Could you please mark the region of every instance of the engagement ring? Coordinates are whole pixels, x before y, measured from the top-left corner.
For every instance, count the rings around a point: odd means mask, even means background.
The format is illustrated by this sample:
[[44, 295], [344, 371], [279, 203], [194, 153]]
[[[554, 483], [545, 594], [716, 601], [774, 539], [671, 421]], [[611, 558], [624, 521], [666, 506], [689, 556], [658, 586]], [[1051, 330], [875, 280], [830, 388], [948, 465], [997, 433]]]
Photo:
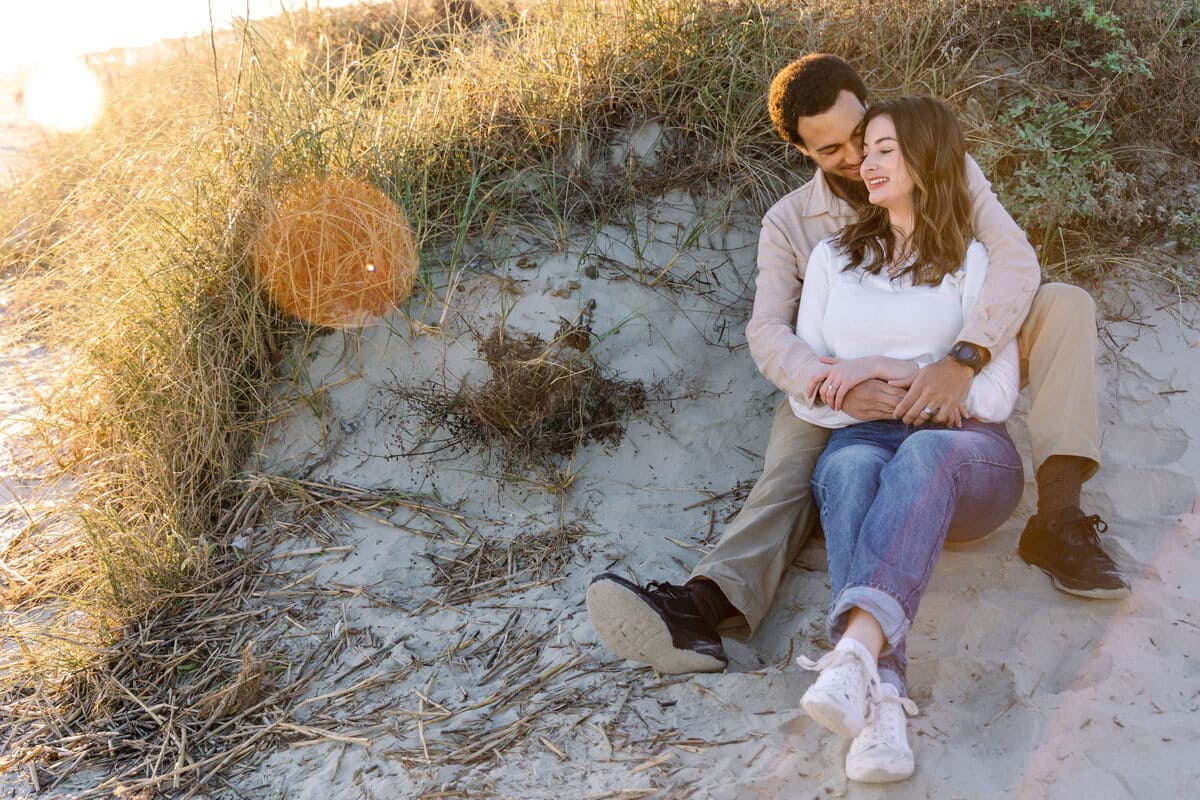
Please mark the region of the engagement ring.
[[927, 416], [933, 416], [935, 412], [934, 409], [929, 406], [927, 406], [923, 409], [923, 413]]

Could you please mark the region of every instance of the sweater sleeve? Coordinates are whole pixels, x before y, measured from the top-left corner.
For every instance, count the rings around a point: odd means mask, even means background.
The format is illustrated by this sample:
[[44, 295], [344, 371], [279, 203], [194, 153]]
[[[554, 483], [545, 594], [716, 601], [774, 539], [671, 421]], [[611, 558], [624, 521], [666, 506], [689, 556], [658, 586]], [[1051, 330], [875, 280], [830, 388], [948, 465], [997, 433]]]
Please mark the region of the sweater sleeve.
[[791, 241], [777, 221], [769, 214], [763, 221], [758, 244], [756, 288], [751, 319], [747, 327], [747, 338], [751, 355], [762, 375], [793, 398], [802, 398], [804, 390], [812, 376], [821, 366], [809, 345], [795, 334], [795, 324], [803, 286], [802, 271], [811, 254]]
[[964, 317], [964, 326], [958, 338], [988, 348], [995, 358], [1003, 346], [1014, 339], [1027, 314], [1041, 279], [1037, 256], [1024, 233], [1000, 203], [983, 173], [973, 158], [967, 156], [966, 173], [974, 211], [974, 235], [986, 248], [991, 268], [970, 314]]
[[[991, 360], [972, 381], [965, 402], [969, 416], [985, 422], [1000, 422], [1006, 420], [1012, 413], [1019, 391], [1019, 358], [1015, 340], [1010, 340], [993, 355]], [[973, 243], [968, 250], [962, 296], [964, 319], [977, 307], [981, 292], [985, 289], [989, 270], [989, 253], [978, 243]]]
[[[815, 247], [809, 260], [795, 326], [797, 337], [813, 352], [813, 362], [819, 370], [825, 367], [816, 360], [821, 356], [833, 355], [825, 340], [822, 331], [834, 271], [840, 268], [840, 262], [828, 241], [823, 241]], [[860, 421], [841, 411], [835, 411], [827, 406], [814, 404], [815, 391], [812, 397], [789, 395], [789, 401], [793, 411], [798, 418], [825, 428], [842, 428]]]

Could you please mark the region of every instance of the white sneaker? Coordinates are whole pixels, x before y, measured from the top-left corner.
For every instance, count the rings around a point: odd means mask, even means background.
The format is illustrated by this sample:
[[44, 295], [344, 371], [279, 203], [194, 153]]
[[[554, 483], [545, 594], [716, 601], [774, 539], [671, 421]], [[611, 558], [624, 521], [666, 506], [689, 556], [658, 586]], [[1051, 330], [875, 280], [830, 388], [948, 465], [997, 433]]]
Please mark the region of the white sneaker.
[[863, 644], [853, 639], [843, 638], [834, 650], [815, 662], [802, 656], [796, 662], [803, 668], [820, 672], [820, 676], [803, 695], [801, 704], [807, 714], [816, 722], [842, 736], [855, 737], [863, 728], [868, 708], [867, 701], [868, 695], [877, 695], [880, 681], [875, 660]]
[[846, 777], [858, 782], [881, 783], [904, 780], [913, 774], [915, 768], [914, 757], [906, 736], [907, 720], [906, 713], [916, 715], [919, 709], [909, 698], [900, 697], [896, 688], [890, 684], [883, 683], [877, 697], [870, 699], [871, 707], [865, 727], [852, 741], [845, 763]]

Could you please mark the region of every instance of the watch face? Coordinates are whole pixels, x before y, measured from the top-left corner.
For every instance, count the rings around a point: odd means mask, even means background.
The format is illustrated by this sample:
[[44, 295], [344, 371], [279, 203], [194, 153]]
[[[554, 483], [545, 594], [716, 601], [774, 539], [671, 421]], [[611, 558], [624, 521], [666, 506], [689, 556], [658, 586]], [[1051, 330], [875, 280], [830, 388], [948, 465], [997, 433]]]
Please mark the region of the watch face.
[[978, 372], [981, 366], [982, 359], [978, 349], [967, 343], [957, 343], [951, 351], [951, 357], [960, 362], [970, 367]]

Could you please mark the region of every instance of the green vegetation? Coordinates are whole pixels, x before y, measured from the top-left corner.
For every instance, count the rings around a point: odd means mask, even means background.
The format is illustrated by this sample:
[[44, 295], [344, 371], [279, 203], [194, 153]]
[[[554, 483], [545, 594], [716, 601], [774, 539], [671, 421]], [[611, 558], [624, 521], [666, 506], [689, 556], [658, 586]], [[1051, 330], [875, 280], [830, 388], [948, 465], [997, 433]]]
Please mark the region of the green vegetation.
[[[523, 10], [506, 3], [448, 2], [406, 19], [395, 4], [313, 12], [242, 27], [230, 41], [194, 41], [171, 63], [150, 68], [106, 67], [112, 98], [106, 117], [88, 134], [54, 140], [32, 177], [2, 191], [0, 268], [19, 276], [28, 331], [70, 356], [71, 367], [48, 402], [41, 435], [49, 462], [72, 482], [74, 502], [31, 525], [3, 556], [26, 580], [5, 584], [6, 622], [2, 694], [26, 755], [36, 743], [105, 729], [123, 710], [157, 700], [102, 678], [168, 616], [184, 618], [219, 585], [236, 585], [249, 564], [221, 536], [248, 493], [239, 471], [270, 415], [275, 368], [288, 342], [314, 332], [281, 317], [259, 296], [250, 246], [263, 197], [282, 181], [321, 174], [364, 178], [399, 202], [413, 223], [424, 268], [409, 314], [436, 325], [444, 291], [436, 277], [469, 269], [461, 255], [468, 237], [505, 238], [518, 231], [553, 245], [602, 223], [626, 221], [631, 203], [675, 189], [702, 191], [761, 209], [805, 178], [808, 166], [774, 136], [765, 111], [765, 90], [776, 69], [814, 49], [840, 53], [861, 69], [876, 96], [923, 92], [944, 96], [961, 111], [978, 158], [1004, 201], [1030, 232], [1048, 272], [1083, 281], [1106, 278], [1145, 244], [1173, 236], [1183, 248], [1198, 246], [1200, 223], [1185, 187], [1200, 180], [1200, 2], [901, 0], [897, 2], [734, 0], [723, 2], [545, 0]], [[662, 125], [664, 149], [652, 164], [609, 164], [608, 146], [618, 132], [647, 119]], [[1198, 276], [1180, 266], [1145, 267], [1193, 293]], [[176, 670], [182, 684], [203, 662], [187, 660]], [[170, 755], [146, 775], [167, 774], [176, 762]], [[143, 692], [175, 693], [179, 686], [159, 681]], [[190, 714], [218, 714], [199, 703]]]

